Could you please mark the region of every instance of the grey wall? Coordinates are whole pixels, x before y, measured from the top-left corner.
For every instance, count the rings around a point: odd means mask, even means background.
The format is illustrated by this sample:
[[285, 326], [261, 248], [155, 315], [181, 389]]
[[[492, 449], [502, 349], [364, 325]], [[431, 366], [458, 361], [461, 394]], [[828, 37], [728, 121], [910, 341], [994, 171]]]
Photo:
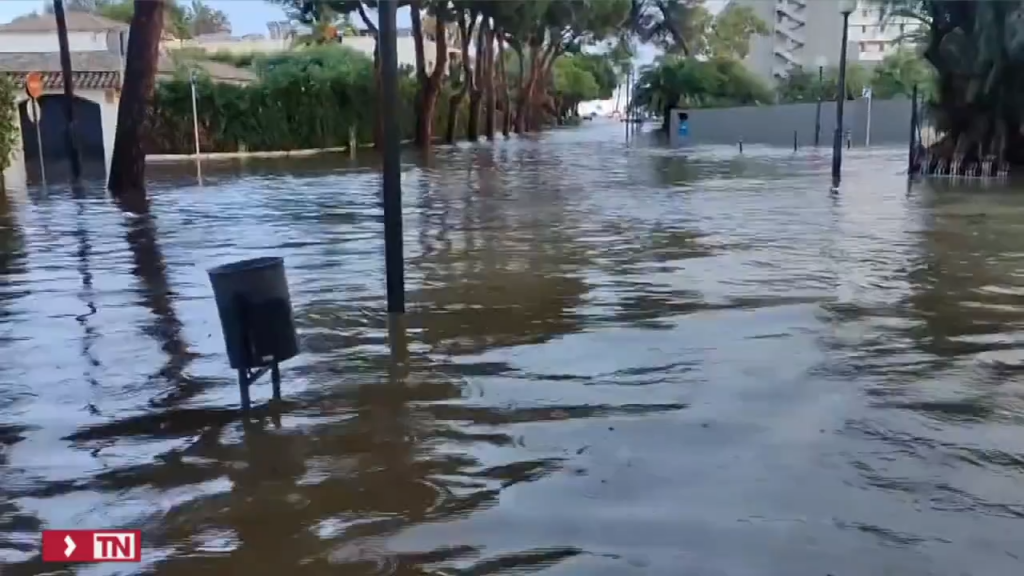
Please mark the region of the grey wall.
[[[760, 106], [708, 109], [674, 110], [671, 117], [670, 134], [673, 145], [700, 144], [734, 144], [742, 138], [745, 143], [792, 146], [795, 130], [799, 146], [812, 146], [814, 142], [816, 103], [803, 103], [771, 106]], [[888, 100], [874, 100], [871, 104], [871, 146], [907, 145], [909, 141], [911, 103], [908, 98]], [[867, 99], [846, 101], [844, 109], [844, 128], [851, 132], [853, 146], [864, 146], [867, 132]], [[821, 108], [820, 145], [831, 145], [835, 126], [836, 102], [823, 102]], [[689, 116], [688, 137], [678, 137], [678, 111], [686, 112]]]

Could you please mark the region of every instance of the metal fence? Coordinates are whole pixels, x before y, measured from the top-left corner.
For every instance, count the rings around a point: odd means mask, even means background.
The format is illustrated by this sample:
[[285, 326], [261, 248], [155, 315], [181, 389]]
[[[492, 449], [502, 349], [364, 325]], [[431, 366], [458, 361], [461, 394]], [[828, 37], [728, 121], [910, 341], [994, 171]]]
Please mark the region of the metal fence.
[[955, 142], [945, 141], [937, 128], [936, 123], [931, 107], [926, 104], [923, 98], [914, 98], [912, 102], [913, 112], [912, 119], [915, 142], [912, 143], [908, 169], [911, 175], [920, 175], [936, 177], [965, 178], [1005, 178], [1009, 171], [1008, 163], [994, 155], [979, 156], [975, 151], [959, 151], [954, 148]]

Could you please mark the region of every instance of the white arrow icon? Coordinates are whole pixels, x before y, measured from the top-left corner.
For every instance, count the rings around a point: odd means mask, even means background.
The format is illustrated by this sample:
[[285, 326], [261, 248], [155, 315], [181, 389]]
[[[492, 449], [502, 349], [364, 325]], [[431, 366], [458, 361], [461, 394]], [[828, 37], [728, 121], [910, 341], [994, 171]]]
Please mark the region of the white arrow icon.
[[74, 540], [68, 534], [64, 540], [67, 545], [65, 552], [66, 557], [70, 557], [73, 552], [76, 548]]

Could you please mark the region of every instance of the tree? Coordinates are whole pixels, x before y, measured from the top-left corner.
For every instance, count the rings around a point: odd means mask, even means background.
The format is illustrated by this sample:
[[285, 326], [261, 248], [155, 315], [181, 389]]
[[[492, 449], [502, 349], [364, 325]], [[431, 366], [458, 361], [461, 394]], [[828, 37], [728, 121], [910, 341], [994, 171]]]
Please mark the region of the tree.
[[191, 35], [194, 36], [224, 32], [231, 32], [231, 26], [227, 15], [222, 11], [211, 7], [201, 0], [193, 0], [186, 10], [185, 18]]
[[631, 0], [631, 5], [628, 32], [638, 38], [641, 42], [653, 44], [664, 52], [672, 54], [694, 55], [702, 53], [707, 28], [713, 18], [704, 5], [704, 0]]
[[606, 54], [590, 54], [585, 53], [572, 56], [573, 65], [589, 73], [594, 80], [598, 90], [593, 98], [604, 99], [611, 98], [619, 84], [620, 78], [619, 72], [616, 68], [613, 59]]
[[[114, 2], [111, 0], [64, 0], [64, 7], [66, 12], [81, 12], [92, 13], [96, 12], [103, 7]], [[45, 13], [53, 15], [54, 9], [52, 2], [45, 2], [43, 8]]]
[[752, 36], [769, 34], [770, 30], [765, 22], [756, 15], [751, 7], [743, 5], [730, 4], [714, 18], [707, 32], [707, 52], [710, 57], [732, 58], [742, 60], [747, 56]]
[[663, 130], [668, 131], [670, 109], [679, 106], [691, 108], [754, 105], [769, 103], [774, 99], [771, 89], [736, 60], [721, 58], [706, 60], [670, 55], [666, 55], [640, 73], [631, 106], [661, 115], [663, 119]]
[[897, 96], [911, 96], [914, 86], [918, 86], [923, 93], [927, 94], [930, 90], [934, 75], [934, 71], [928, 63], [912, 48], [904, 47], [885, 57], [874, 69], [871, 84], [874, 97], [885, 99]]
[[108, 187], [114, 196], [123, 198], [130, 196], [145, 197], [145, 158], [143, 143], [149, 100], [153, 92], [157, 70], [160, 43], [166, 9], [165, 0], [136, 0], [130, 27], [124, 78], [119, 105], [113, 154], [108, 183]]
[[[819, 82], [818, 71], [806, 71], [799, 67], [795, 67], [789, 71], [788, 76], [778, 82], [776, 90], [779, 101], [787, 103], [809, 101], [815, 101], [820, 98], [826, 101], [835, 101], [838, 90], [838, 80], [839, 72], [837, 67], [826, 68], [823, 80]], [[850, 63], [847, 67], [845, 80], [846, 84], [846, 99], [851, 100], [861, 97], [865, 88], [870, 85], [871, 75], [867, 69], [856, 63]]]
[[934, 68], [936, 76], [931, 114], [935, 127], [943, 136], [933, 147], [932, 158], [957, 159], [968, 162], [992, 158], [1015, 165], [1024, 164], [1024, 111], [1020, 104], [1024, 97], [1024, 87], [1018, 82], [1024, 67], [1024, 2], [1013, 0], [1002, 2], [981, 2], [922, 0], [880, 0], [886, 14], [913, 18], [923, 23], [923, 56]]
[[600, 88], [594, 76], [587, 68], [582, 56], [576, 55], [557, 60], [553, 70], [552, 89], [556, 97], [557, 117], [562, 118], [571, 113], [578, 116], [577, 108], [580, 102], [593, 99], [599, 96]]
[[[136, 3], [132, 0], [65, 0], [65, 9], [69, 11], [78, 11], [94, 13], [109, 19], [130, 24], [134, 14]], [[164, 19], [166, 29], [178, 38], [187, 38], [191, 37], [186, 10], [180, 6], [176, 0], [158, 0], [165, 10]], [[48, 3], [44, 6], [47, 12], [52, 12], [52, 5]]]

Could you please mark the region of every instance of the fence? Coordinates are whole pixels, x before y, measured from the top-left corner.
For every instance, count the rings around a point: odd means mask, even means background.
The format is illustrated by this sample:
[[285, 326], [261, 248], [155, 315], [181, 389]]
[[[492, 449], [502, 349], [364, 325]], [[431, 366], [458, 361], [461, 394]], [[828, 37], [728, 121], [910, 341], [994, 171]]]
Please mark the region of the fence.
[[[734, 145], [739, 142], [780, 146], [832, 146], [836, 124], [836, 102], [823, 102], [776, 105], [707, 109], [674, 109], [671, 116], [670, 133], [673, 145], [726, 144]], [[910, 128], [912, 100], [904, 98], [885, 100], [862, 98], [845, 102], [844, 110], [844, 139], [854, 146], [908, 146]]]
[[944, 142], [937, 128], [930, 107], [916, 97], [916, 88], [912, 118], [915, 141], [911, 146], [909, 162], [909, 174], [916, 175], [961, 178], [1005, 178], [1009, 172], [1008, 163], [994, 155], [981, 156], [978, 151], [969, 151], [957, 150], [953, 141]]

